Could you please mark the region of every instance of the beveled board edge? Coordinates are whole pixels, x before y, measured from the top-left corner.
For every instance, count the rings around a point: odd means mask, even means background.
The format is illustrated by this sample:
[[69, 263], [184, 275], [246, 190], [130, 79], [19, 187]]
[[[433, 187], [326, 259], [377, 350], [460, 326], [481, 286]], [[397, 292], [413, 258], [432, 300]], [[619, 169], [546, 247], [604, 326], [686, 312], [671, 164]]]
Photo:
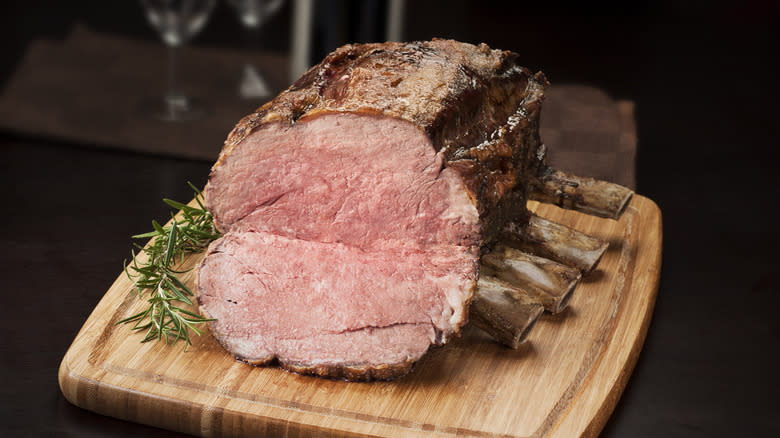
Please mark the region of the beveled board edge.
[[[610, 332], [606, 341], [604, 350], [599, 355], [598, 364], [593, 367], [586, 382], [574, 397], [567, 411], [556, 426], [550, 431], [549, 438], [565, 438], [575, 436], [583, 438], [593, 438], [599, 435], [615, 408], [625, 388], [639, 357], [651, 322], [659, 284], [662, 261], [662, 214], [657, 204], [649, 198], [634, 195], [634, 199], [628, 208], [635, 211], [641, 210], [641, 214], [636, 214], [637, 222], [632, 224], [629, 233], [639, 233], [638, 246], [629, 283], [631, 296], [621, 302], [618, 314], [618, 321]], [[599, 375], [613, 384], [610, 386], [600, 386], [593, 384]], [[602, 400], [597, 409], [592, 408], [592, 400]]]

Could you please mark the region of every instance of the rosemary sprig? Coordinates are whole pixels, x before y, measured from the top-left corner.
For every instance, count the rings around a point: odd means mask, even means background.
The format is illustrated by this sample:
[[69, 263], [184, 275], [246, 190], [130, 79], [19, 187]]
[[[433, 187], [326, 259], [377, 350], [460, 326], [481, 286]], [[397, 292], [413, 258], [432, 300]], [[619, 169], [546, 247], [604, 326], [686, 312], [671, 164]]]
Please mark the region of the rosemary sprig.
[[134, 323], [132, 330], [147, 332], [141, 342], [146, 342], [154, 340], [176, 343], [180, 339], [191, 345], [189, 331], [202, 334], [196, 326], [212, 320], [179, 306], [179, 302], [192, 305], [193, 292], [176, 276], [188, 271], [175, 271], [172, 267], [187, 254], [201, 251], [212, 241], [220, 236], [214, 225], [213, 218], [202, 202], [202, 194], [193, 184], [188, 183], [195, 193], [195, 197], [198, 207], [192, 207], [182, 203], [168, 199], [162, 200], [168, 205], [181, 211], [181, 218], [177, 218], [172, 211], [170, 224], [164, 227], [156, 221], [152, 221], [153, 231], [132, 236], [136, 239], [152, 239], [146, 247], [134, 244], [139, 251], [147, 255], [147, 260], [139, 264], [135, 251], [131, 251], [133, 257], [131, 263], [124, 266], [125, 273], [132, 282], [140, 300], [147, 297], [148, 308], [118, 322], [116, 324]]

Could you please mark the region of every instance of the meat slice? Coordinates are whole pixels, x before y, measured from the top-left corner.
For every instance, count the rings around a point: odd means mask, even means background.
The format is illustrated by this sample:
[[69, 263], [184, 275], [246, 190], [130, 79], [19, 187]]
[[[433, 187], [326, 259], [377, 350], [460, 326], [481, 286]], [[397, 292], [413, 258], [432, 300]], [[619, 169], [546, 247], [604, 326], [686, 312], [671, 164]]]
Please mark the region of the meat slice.
[[386, 244], [426, 246], [439, 243], [478, 244], [479, 217], [459, 175], [451, 169], [443, 167], [441, 154], [437, 154], [425, 134], [412, 124], [404, 120], [357, 114], [320, 114], [294, 124], [271, 123], [261, 126], [234, 151], [227, 162], [215, 171], [207, 190], [209, 206], [221, 231], [262, 231], [308, 241], [344, 243], [362, 248], [381, 247]]
[[407, 368], [444, 334], [452, 332], [463, 320], [463, 302], [469, 298], [471, 290], [462, 286], [474, 282], [473, 257], [466, 247], [434, 246], [422, 251], [400, 247], [367, 251], [351, 245], [300, 240], [262, 232], [232, 232], [211, 247], [200, 271], [201, 300], [209, 315], [219, 317], [212, 326], [227, 349], [246, 361], [255, 364], [267, 363], [278, 356], [285, 364], [300, 367], [341, 365], [356, 367], [381, 368], [389, 364]]
[[494, 240], [508, 222], [527, 219], [528, 180], [544, 164], [538, 134], [538, 117], [546, 79], [518, 65], [516, 54], [452, 41], [436, 40], [428, 42], [351, 45], [338, 49], [279, 96], [239, 122], [229, 136], [204, 191], [208, 207], [224, 237], [212, 243], [199, 269], [198, 290], [201, 311], [216, 319], [210, 328], [225, 348], [240, 359], [258, 365], [276, 360], [288, 370], [356, 380], [395, 377], [407, 372], [432, 344], [443, 344], [465, 324], [478, 276], [480, 250]]

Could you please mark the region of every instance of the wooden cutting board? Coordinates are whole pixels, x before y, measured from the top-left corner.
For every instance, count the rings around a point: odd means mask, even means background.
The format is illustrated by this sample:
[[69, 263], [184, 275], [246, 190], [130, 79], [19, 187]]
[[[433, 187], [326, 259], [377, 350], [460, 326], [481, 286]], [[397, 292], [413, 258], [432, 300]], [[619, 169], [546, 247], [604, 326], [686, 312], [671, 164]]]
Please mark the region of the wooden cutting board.
[[[521, 349], [511, 350], [496, 343], [476, 328], [467, 327], [462, 336], [443, 347], [433, 347], [407, 376], [392, 382], [356, 383], [296, 375], [273, 367], [256, 368], [236, 361], [208, 334], [194, 338], [194, 345], [185, 351], [181, 343], [171, 347], [158, 343], [139, 344], [140, 336], [114, 323], [140, 310], [142, 304], [131, 291], [131, 282], [121, 273], [83, 326], [60, 365], [59, 380], [63, 395], [75, 405], [108, 416], [201, 436], [347, 436], [592, 437], [599, 433], [621, 395], [641, 349], [652, 314], [660, 274], [662, 229], [660, 209], [650, 200], [636, 195], [620, 222], [592, 217], [546, 205], [530, 205], [538, 214], [608, 240], [611, 244], [597, 270], [584, 279], [575, 291], [567, 310], [557, 315], [544, 314]], [[201, 256], [193, 255], [184, 265], [193, 266]]]

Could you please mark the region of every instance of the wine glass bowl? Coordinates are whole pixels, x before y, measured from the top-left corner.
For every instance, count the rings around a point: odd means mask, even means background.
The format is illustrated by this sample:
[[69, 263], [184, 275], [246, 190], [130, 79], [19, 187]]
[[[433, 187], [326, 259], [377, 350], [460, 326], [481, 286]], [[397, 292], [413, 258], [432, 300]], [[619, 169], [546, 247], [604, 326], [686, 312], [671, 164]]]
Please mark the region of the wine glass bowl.
[[202, 118], [206, 115], [205, 105], [198, 99], [189, 96], [180, 91], [176, 79], [176, 56], [177, 48], [187, 43], [204, 28], [216, 3], [216, 0], [141, 0], [147, 20], [159, 35], [161, 39], [168, 49], [167, 88], [165, 94], [143, 104], [143, 110], [155, 118], [167, 121], [176, 121], [193, 120]]
[[284, 0], [227, 0], [237, 14], [238, 18], [244, 27], [252, 29], [258, 28], [279, 10], [284, 3]]
[[141, 0], [145, 8], [147, 19], [152, 26], [160, 35], [165, 44], [172, 46], [179, 46], [188, 41], [203, 29], [208, 20], [211, 10], [215, 4], [215, 0], [203, 1]]

